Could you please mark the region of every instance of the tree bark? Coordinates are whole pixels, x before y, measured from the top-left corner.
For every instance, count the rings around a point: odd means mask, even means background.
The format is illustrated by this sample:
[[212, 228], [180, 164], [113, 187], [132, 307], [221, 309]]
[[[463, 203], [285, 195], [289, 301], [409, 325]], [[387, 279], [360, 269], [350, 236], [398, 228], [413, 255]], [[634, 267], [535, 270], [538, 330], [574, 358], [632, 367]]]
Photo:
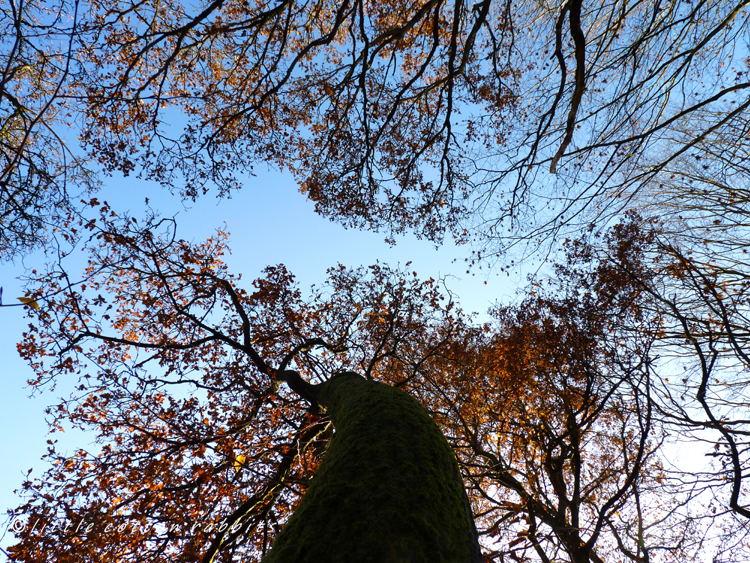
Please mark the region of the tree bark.
[[366, 380], [355, 373], [341, 373], [315, 388], [316, 399], [333, 419], [335, 433], [309, 489], [287, 524], [277, 537], [262, 563], [440, 563], [482, 563], [476, 529], [455, 456], [441, 430], [419, 403], [407, 393], [382, 383]]

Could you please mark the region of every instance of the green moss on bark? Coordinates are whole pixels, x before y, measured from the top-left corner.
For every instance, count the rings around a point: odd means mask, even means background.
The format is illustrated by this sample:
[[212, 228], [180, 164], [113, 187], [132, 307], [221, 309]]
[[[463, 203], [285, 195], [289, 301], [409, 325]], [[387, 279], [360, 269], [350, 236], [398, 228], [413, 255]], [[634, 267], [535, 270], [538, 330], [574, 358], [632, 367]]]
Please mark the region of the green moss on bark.
[[319, 469], [306, 494], [262, 563], [437, 563], [480, 562], [481, 558], [470, 509], [454, 454], [436, 423], [413, 397], [391, 386], [367, 380], [355, 374], [340, 374], [316, 389], [321, 401], [327, 406], [336, 430]]

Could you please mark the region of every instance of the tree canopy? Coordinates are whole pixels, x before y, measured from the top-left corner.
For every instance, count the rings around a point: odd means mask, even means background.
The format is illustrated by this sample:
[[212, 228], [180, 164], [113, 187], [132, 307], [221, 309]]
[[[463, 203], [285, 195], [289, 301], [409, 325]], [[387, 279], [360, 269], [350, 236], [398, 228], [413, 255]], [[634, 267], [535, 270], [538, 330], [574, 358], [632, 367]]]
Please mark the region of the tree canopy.
[[[98, 447], [66, 458], [50, 442], [48, 473], [24, 485], [24, 504], [13, 513], [27, 523], [11, 553], [16, 561], [259, 560], [309, 486], [330, 437], [329, 419], [313, 408], [309, 388], [345, 370], [406, 390], [426, 408], [444, 431], [462, 469], [487, 561], [606, 561], [735, 561], [749, 552], [748, 441], [750, 298], [748, 163], [748, 2], [630, 0], [608, 3], [523, 1], [309, 2], [62, 0], [54, 4], [11, 0], [3, 5], [0, 92], [0, 259], [12, 259], [44, 244], [52, 228], [89, 251], [88, 269], [77, 275], [62, 260], [30, 274], [27, 298], [40, 305], [19, 349], [35, 371], [34, 387], [77, 380], [77, 393], [50, 410], [52, 429], [73, 425], [95, 433]], [[135, 174], [191, 198], [232, 192], [259, 163], [290, 170], [318, 212], [347, 226], [473, 243], [467, 260], [479, 267], [507, 268], [515, 260], [531, 258], [549, 268], [532, 277], [516, 303], [496, 304], [486, 325], [464, 315], [454, 297], [441, 295], [439, 280], [421, 280], [407, 268], [333, 266], [326, 284], [304, 294], [284, 265], [270, 266], [250, 284], [223, 264], [227, 233], [196, 243], [181, 240], [172, 219], [124, 216], [91, 196], [108, 174]], [[696, 470], [671, 463], [675, 448], [690, 441], [706, 444], [713, 466]]]
[[[747, 153], [748, 65], [748, 3], [721, 0], [681, 2], [644, 0], [586, 4], [579, 0], [564, 3], [430, 0], [414, 2], [312, 1], [251, 2], [231, 0], [206, 2], [61, 0], [54, 8], [33, 2], [11, 2], [2, 15], [5, 29], [0, 94], [4, 123], [2, 186], [4, 226], [16, 224], [19, 244], [30, 234], [22, 226], [66, 193], [60, 189], [88, 176], [70, 171], [75, 158], [93, 168], [139, 174], [193, 197], [214, 186], [222, 193], [240, 186], [237, 174], [265, 162], [293, 171], [303, 192], [316, 202], [318, 211], [345, 224], [394, 232], [410, 230], [439, 241], [448, 230], [460, 239], [479, 233], [485, 254], [505, 251], [520, 241], [542, 244], [568, 225], [574, 231], [594, 218], [611, 217], [675, 171], [713, 146], [718, 170], [736, 167]], [[71, 124], [85, 151], [72, 150]]]

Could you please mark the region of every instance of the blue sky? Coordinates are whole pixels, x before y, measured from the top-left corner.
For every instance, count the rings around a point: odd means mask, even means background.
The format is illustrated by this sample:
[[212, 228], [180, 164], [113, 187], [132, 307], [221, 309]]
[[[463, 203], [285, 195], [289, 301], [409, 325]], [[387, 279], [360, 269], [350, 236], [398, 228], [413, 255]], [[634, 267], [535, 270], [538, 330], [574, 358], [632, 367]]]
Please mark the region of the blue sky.
[[[463, 310], [484, 313], [496, 299], [510, 300], [517, 280], [504, 274], [488, 276], [466, 274], [465, 258], [471, 249], [448, 243], [436, 250], [432, 243], [409, 236], [399, 237], [396, 247], [385, 244], [383, 234], [346, 229], [314, 213], [312, 204], [299, 193], [293, 179], [287, 174], [268, 172], [247, 180], [243, 189], [228, 200], [217, 200], [208, 194], [186, 208], [179, 198], [162, 189], [135, 179], [107, 179], [105, 188], [96, 196], [101, 200], [107, 200], [116, 212], [129, 211], [137, 217], [145, 208], [145, 198], [166, 217], [177, 213], [178, 236], [190, 240], [202, 240], [225, 225], [230, 234], [231, 255], [225, 259], [233, 273], [241, 273], [248, 284], [269, 264], [283, 263], [296, 275], [302, 290], [324, 281], [326, 269], [339, 263], [353, 267], [372, 264], [378, 261], [394, 265], [413, 261], [410, 267], [423, 278], [447, 276], [446, 285], [456, 294]], [[47, 429], [43, 409], [64, 392], [63, 388], [31, 398], [25, 383], [32, 375], [30, 368], [19, 358], [15, 346], [28, 322], [23, 307], [0, 308], [0, 448], [5, 462], [0, 465], [0, 504], [2, 511], [0, 537], [6, 529], [5, 510], [18, 504], [13, 490], [21, 486], [26, 470], [33, 467], [32, 476], [40, 476], [47, 467], [39, 458], [46, 452]], [[36, 254], [15, 265], [3, 265], [0, 269], [0, 284], [4, 287], [3, 302], [9, 304], [24, 293], [18, 277], [27, 269], [42, 264], [43, 256]], [[72, 453], [75, 447], [87, 445], [90, 441], [84, 434], [67, 432], [53, 436], [59, 440], [58, 449]], [[13, 542], [9, 533], [0, 542], [3, 548]]]

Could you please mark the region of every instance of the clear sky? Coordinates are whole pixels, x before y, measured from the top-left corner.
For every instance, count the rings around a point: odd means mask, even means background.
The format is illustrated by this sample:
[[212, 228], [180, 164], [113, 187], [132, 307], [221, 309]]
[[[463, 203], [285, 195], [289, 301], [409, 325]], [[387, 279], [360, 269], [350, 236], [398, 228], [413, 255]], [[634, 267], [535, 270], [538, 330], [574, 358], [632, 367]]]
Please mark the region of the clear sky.
[[[302, 290], [324, 281], [326, 269], [339, 263], [353, 267], [381, 262], [394, 266], [412, 261], [411, 267], [421, 278], [448, 276], [446, 283], [465, 311], [483, 313], [497, 299], [507, 300], [513, 295], [515, 279], [500, 275], [467, 275], [464, 259], [471, 252], [468, 247], [456, 247], [449, 243], [437, 249], [430, 243], [410, 236], [400, 237], [395, 248], [383, 242], [384, 234], [348, 230], [314, 213], [312, 204], [301, 195], [291, 177], [280, 173], [270, 172], [247, 180], [244, 188], [228, 200], [216, 200], [212, 195], [204, 196], [186, 210], [178, 198], [161, 189], [135, 179], [111, 179], [97, 197], [108, 202], [116, 212], [130, 211], [135, 217], [143, 213], [145, 197], [164, 217], [177, 213], [178, 236], [197, 242], [227, 224], [232, 254], [225, 259], [233, 273], [241, 273], [248, 284], [259, 275], [266, 265], [283, 263], [296, 275]], [[64, 389], [31, 398], [25, 383], [32, 375], [31, 370], [19, 357], [15, 347], [28, 323], [23, 307], [0, 307], [0, 450], [3, 462], [0, 466], [0, 507], [2, 511], [0, 537], [6, 528], [5, 510], [19, 504], [13, 490], [19, 488], [28, 469], [34, 467], [32, 477], [41, 475], [47, 466], [39, 459], [46, 451], [47, 430], [44, 413], [45, 406], [53, 404]], [[36, 267], [44, 260], [42, 255], [32, 255], [21, 264], [0, 266], [0, 285], [4, 286], [3, 303], [17, 302], [15, 297], [23, 295], [22, 284], [17, 278], [28, 268]], [[91, 441], [84, 435], [67, 432], [55, 435], [59, 450], [71, 453], [76, 447], [85, 446]], [[0, 545], [5, 548], [12, 543], [12, 535], [6, 534]]]

